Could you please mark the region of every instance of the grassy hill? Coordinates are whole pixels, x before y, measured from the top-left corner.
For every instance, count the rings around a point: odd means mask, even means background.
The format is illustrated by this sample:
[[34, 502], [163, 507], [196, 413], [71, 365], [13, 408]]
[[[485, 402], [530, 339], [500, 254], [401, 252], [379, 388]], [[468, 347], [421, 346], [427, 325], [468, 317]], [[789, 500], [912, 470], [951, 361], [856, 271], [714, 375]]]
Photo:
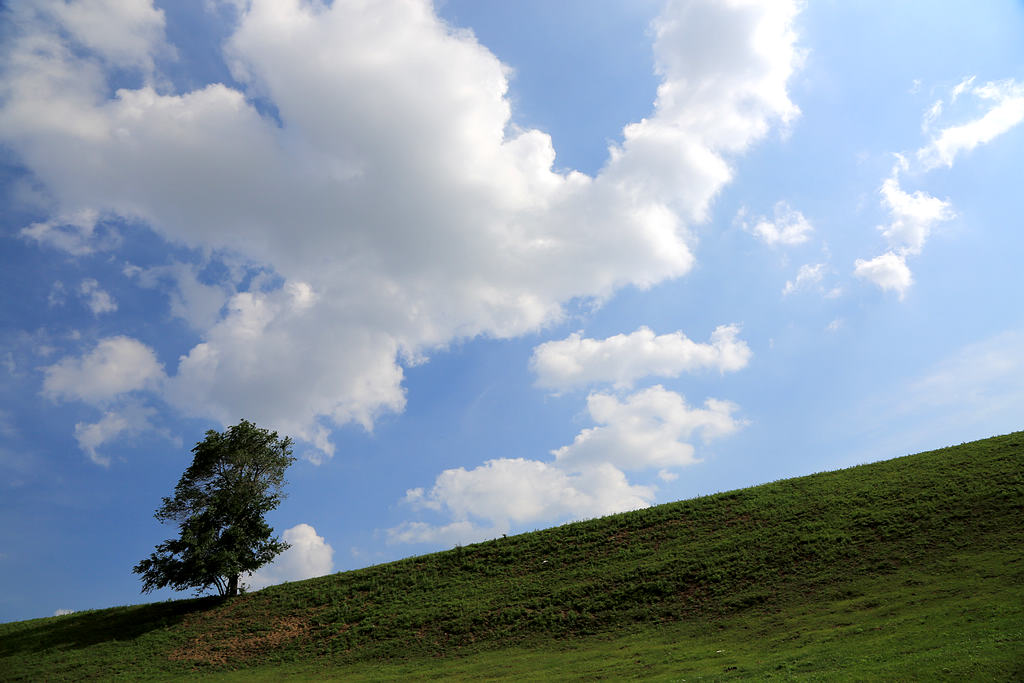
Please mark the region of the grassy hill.
[[108, 609], [0, 625], [0, 680], [169, 679], [205, 674], [219, 679], [510, 678], [533, 680], [636, 677], [677, 680], [777, 677], [1024, 680], [1024, 431], [936, 451], [669, 504], [267, 589], [224, 602], [212, 598]]

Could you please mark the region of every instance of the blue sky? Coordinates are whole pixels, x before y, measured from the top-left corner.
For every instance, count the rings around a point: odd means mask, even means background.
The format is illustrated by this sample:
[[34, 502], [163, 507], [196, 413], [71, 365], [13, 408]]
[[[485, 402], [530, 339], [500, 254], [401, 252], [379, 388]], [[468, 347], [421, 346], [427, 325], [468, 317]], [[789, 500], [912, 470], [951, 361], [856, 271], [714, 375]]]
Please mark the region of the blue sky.
[[1021, 3], [653, 2], [377, 2], [36, 0], [8, 3], [0, 16], [0, 277], [3, 290], [0, 359], [0, 621], [143, 601], [131, 567], [174, 531], [151, 518], [205, 432], [249, 419], [297, 439], [287, 499], [270, 518], [293, 548], [249, 580], [256, 588], [556, 524], [914, 452], [1020, 429], [1024, 390], [1024, 284], [1019, 190], [1024, 164], [1024, 7]]

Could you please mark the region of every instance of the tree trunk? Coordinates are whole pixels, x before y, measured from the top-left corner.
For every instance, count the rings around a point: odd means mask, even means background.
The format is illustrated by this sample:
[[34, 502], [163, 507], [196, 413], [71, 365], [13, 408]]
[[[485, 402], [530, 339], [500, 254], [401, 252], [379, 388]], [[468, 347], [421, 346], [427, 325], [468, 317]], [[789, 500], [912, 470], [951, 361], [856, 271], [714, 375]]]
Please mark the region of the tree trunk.
[[228, 597], [235, 597], [238, 593], [238, 582], [239, 576], [237, 573], [229, 576], [229, 580], [226, 595]]

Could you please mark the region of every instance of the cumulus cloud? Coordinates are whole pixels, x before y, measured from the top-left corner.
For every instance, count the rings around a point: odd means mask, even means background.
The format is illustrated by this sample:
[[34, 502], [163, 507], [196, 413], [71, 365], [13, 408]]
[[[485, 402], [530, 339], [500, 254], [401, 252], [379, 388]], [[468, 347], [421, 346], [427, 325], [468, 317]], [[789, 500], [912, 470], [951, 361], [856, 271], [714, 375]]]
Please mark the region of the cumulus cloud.
[[[135, 393], [144, 390], [159, 390], [166, 378], [163, 368], [152, 349], [136, 339], [122, 336], [101, 339], [92, 350], [78, 357], [68, 356], [54, 364], [44, 368], [43, 395], [52, 400], [73, 400], [85, 402], [103, 408], [102, 416], [95, 422], [77, 422], [74, 428], [74, 436], [82, 451], [96, 464], [109, 467], [110, 459], [99, 450], [116, 439], [153, 429], [151, 419], [155, 410], [141, 403]], [[95, 291], [86, 286], [83, 291]]]
[[[321, 316], [332, 309], [331, 304], [317, 305], [318, 294], [308, 285], [292, 281], [283, 289], [268, 293], [241, 292], [228, 299], [226, 316], [204, 334], [205, 339], [180, 360], [177, 374], [167, 382], [166, 398], [184, 413], [198, 417], [211, 416], [227, 424], [239, 414], [315, 444], [327, 455], [334, 453], [323, 426], [311, 417], [328, 416], [337, 424], [354, 421], [370, 429], [376, 416], [383, 410], [399, 411], [404, 407], [403, 370], [394, 361], [399, 348], [393, 337], [341, 316], [325, 321]], [[270, 392], [277, 394], [272, 402], [266, 398]], [[319, 364], [309, 359], [326, 356]]]
[[[520, 458], [487, 460], [482, 466], [468, 470], [460, 468], [446, 470], [439, 475], [430, 491], [415, 489], [408, 492], [404, 501], [418, 507], [441, 511], [455, 519], [452, 523], [436, 526], [422, 522], [407, 522], [388, 531], [389, 543], [472, 542], [507, 532], [512, 525], [564, 519], [581, 519], [650, 506], [655, 493], [652, 488], [630, 484], [621, 470], [606, 463], [569, 470], [552, 463]], [[486, 525], [475, 520], [486, 520]]]
[[806, 242], [813, 231], [813, 227], [800, 211], [793, 209], [783, 200], [775, 204], [773, 220], [760, 215], [751, 225], [746, 219], [746, 209], [741, 209], [737, 216], [737, 221], [749, 232], [766, 244], [773, 246], [778, 245], [790, 246]]
[[38, 12], [62, 27], [75, 44], [91, 51], [111, 64], [122, 67], [141, 67], [148, 71], [152, 69], [154, 52], [170, 50], [162, 41], [165, 21], [163, 11], [155, 8], [148, 2], [136, 2], [120, 0], [80, 0], [71, 4], [60, 0], [40, 0], [35, 3]]
[[[228, 422], [243, 414], [308, 440], [328, 456], [330, 427], [352, 421], [370, 428], [378, 415], [404, 409], [402, 359], [420, 358], [461, 338], [517, 336], [560, 318], [565, 302], [580, 298], [602, 299], [624, 285], [648, 286], [687, 273], [693, 262], [691, 224], [707, 219], [709, 204], [732, 176], [731, 158], [798, 114], [786, 86], [800, 59], [792, 26], [798, 3], [669, 2], [653, 26], [655, 60], [661, 80], [652, 115], [626, 127], [598, 176], [553, 170], [554, 148], [548, 134], [512, 127], [506, 67], [468, 32], [443, 24], [427, 0], [324, 4], [276, 0], [242, 2], [224, 52], [239, 89], [216, 83], [178, 94], [156, 86], [155, 59], [166, 50], [162, 14], [149, 3], [88, 2], [71, 5], [54, 1], [12, 7], [17, 29], [1, 50], [0, 138], [53, 196], [53, 217], [24, 229], [24, 236], [79, 254], [101, 248], [95, 229], [100, 215], [146, 224], [170, 241], [210, 253], [226, 252], [268, 268], [286, 284], [278, 290], [223, 291], [225, 305], [200, 311], [182, 287], [181, 312], [201, 336], [165, 385], [167, 399], [186, 413]], [[144, 84], [109, 94], [112, 68], [141, 72]]]
[[650, 506], [656, 495], [655, 487], [631, 484], [624, 472], [658, 469], [658, 478], [668, 483], [679, 476], [671, 470], [697, 462], [690, 440], [696, 435], [706, 442], [732, 433], [744, 424], [733, 416], [735, 404], [708, 398], [703, 408], [689, 408], [681, 395], [657, 386], [634, 393], [622, 400], [611, 394], [595, 393], [588, 398], [588, 413], [599, 426], [582, 430], [571, 444], [552, 451], [553, 462], [518, 458], [493, 459], [474, 469], [456, 468], [441, 472], [430, 491], [419, 488], [408, 490], [404, 500], [410, 506], [451, 516], [449, 524], [435, 525], [423, 522], [406, 522], [388, 531], [389, 542], [467, 542], [491, 537], [509, 530], [512, 526], [545, 521], [586, 518]]
[[937, 223], [950, 220], [955, 216], [950, 201], [942, 200], [921, 191], [907, 193], [900, 188], [899, 171], [907, 169], [908, 165], [905, 158], [897, 154], [897, 162], [889, 178], [885, 180], [880, 191], [883, 205], [889, 210], [891, 217], [890, 224], [878, 227], [892, 246], [907, 254], [919, 254], [929, 236], [932, 229]]
[[820, 283], [824, 274], [825, 264], [805, 264], [800, 267], [795, 280], [787, 281], [782, 291], [783, 295], [788, 295], [805, 287], [815, 284]]
[[593, 393], [587, 398], [588, 413], [599, 426], [582, 430], [571, 444], [552, 451], [558, 465], [564, 467], [579, 467], [594, 463], [609, 463], [624, 470], [639, 470], [685, 466], [696, 462], [693, 446], [689, 442], [696, 432], [706, 442], [732, 433], [743, 425], [732, 414], [738, 408], [734, 403], [708, 398], [703, 408], [690, 408], [681, 395], [657, 385], [632, 394], [623, 400], [611, 394]]
[[33, 223], [21, 230], [19, 234], [25, 239], [63, 251], [76, 256], [81, 256], [100, 251], [107, 251], [115, 248], [120, 243], [115, 233], [99, 230], [99, 216], [97, 211], [90, 209], [82, 209], [77, 211], [60, 215], [52, 219]]
[[116, 311], [118, 307], [116, 302], [112, 296], [100, 287], [97, 280], [90, 278], [86, 278], [80, 284], [79, 289], [79, 293], [85, 300], [87, 307], [97, 316], [101, 314]]
[[91, 352], [80, 357], [66, 357], [55, 364], [44, 368], [43, 394], [53, 400], [77, 400], [95, 404], [102, 404], [123, 394], [137, 390], [158, 388], [164, 379], [164, 371], [153, 350], [138, 340], [124, 336], [103, 338]]
[[[1013, 79], [974, 86], [975, 76], [964, 79], [950, 91], [948, 99], [935, 102], [924, 114], [921, 131], [932, 134], [930, 142], [917, 151], [916, 158], [925, 171], [944, 166], [951, 169], [957, 156], [996, 139], [1024, 121], [1024, 87]], [[913, 281], [906, 257], [920, 254], [934, 226], [955, 217], [951, 203], [921, 191], [909, 193], [900, 188], [900, 173], [909, 169], [909, 162], [903, 155], [897, 155], [897, 162], [881, 189], [882, 203], [890, 211], [891, 221], [879, 228], [890, 244], [890, 251], [871, 260], [857, 259], [854, 274], [885, 289], [897, 291], [901, 299]], [[942, 126], [936, 124], [966, 92], [986, 106], [983, 114], [964, 123]]]
[[292, 546], [280, 555], [272, 562], [253, 573], [243, 576], [243, 581], [251, 590], [258, 590], [268, 586], [290, 581], [295, 581], [322, 576], [332, 572], [334, 567], [333, 560], [334, 549], [322, 537], [318, 535], [314, 527], [308, 524], [301, 523], [284, 531], [281, 538]]
[[152, 427], [150, 419], [155, 412], [152, 408], [136, 405], [128, 405], [115, 410], [105, 411], [101, 419], [94, 423], [79, 422], [75, 425], [74, 434], [79, 446], [90, 458], [94, 463], [108, 467], [111, 459], [97, 451], [102, 446], [124, 435], [136, 434]]
[[200, 277], [200, 268], [194, 264], [174, 263], [174, 264], [142, 268], [138, 266], [129, 265], [124, 268], [125, 275], [134, 279], [144, 287], [163, 290], [168, 293], [171, 314], [185, 321], [194, 329], [200, 331], [210, 329], [218, 322], [229, 297], [235, 293], [233, 286], [234, 281], [210, 283], [202, 281]]
[[[991, 142], [1024, 121], [1024, 87], [1012, 79], [975, 86], [975, 76], [964, 79], [950, 91], [948, 98], [938, 100], [926, 111], [922, 121], [922, 132], [932, 135], [929, 143], [917, 150], [916, 158], [922, 169], [928, 171], [943, 166], [951, 168], [959, 155]], [[890, 211], [890, 223], [878, 227], [890, 244], [889, 252], [870, 260], [857, 259], [854, 274], [885, 289], [897, 291], [901, 299], [913, 281], [906, 261], [908, 256], [920, 254], [934, 226], [955, 217], [951, 203], [919, 190], [909, 194], [900, 187], [900, 173], [911, 168], [908, 159], [897, 154], [897, 162], [881, 189], [882, 203]], [[984, 107], [984, 113], [964, 123], [943, 126], [938, 123], [964, 95], [969, 95]]]
[[58, 609], [54, 612], [53, 616], [63, 616], [75, 613], [75, 610], [67, 609]]
[[[974, 76], [959, 83], [951, 92], [950, 103], [954, 102], [963, 92], [968, 92], [989, 106], [983, 115], [968, 122], [941, 128], [927, 145], [918, 150], [917, 157], [927, 170], [941, 166], [951, 167], [959, 154], [969, 152], [980, 145], [988, 143], [1024, 121], [1024, 86], [1011, 79], [999, 82], [991, 82], [973, 88]], [[942, 111], [940, 100], [937, 111], [926, 114], [926, 120], [930, 125]]]
[[913, 282], [911, 271], [907, 265], [903, 254], [890, 251], [870, 260], [860, 259], [855, 260], [854, 275], [873, 283], [883, 290], [892, 290], [897, 292], [902, 299]]
[[883, 205], [889, 210], [890, 222], [877, 228], [890, 243], [890, 250], [870, 260], [860, 259], [855, 260], [854, 275], [873, 283], [884, 290], [895, 290], [902, 299], [913, 282], [912, 274], [906, 262], [907, 256], [920, 254], [935, 224], [953, 219], [955, 214], [949, 201], [939, 199], [922, 191], [906, 192], [900, 186], [900, 172], [908, 169], [909, 165], [905, 157], [896, 154], [897, 160], [889, 177], [884, 182], [880, 190]]
[[48, 306], [55, 307], [63, 306], [66, 302], [66, 288], [62, 281], [55, 281], [51, 287], [48, 297]]
[[678, 473], [669, 470], [663, 469], [658, 471], [658, 478], [666, 482], [671, 482], [677, 480], [679, 476]]
[[508, 527], [486, 527], [475, 524], [468, 520], [462, 520], [443, 525], [434, 525], [423, 522], [407, 521], [387, 531], [387, 542], [393, 544], [422, 543], [427, 544], [449, 546], [460, 545], [478, 542], [504, 534], [508, 531]]
[[537, 386], [555, 391], [562, 391], [597, 383], [609, 383], [622, 388], [631, 387], [636, 380], [649, 376], [676, 377], [682, 373], [706, 369], [716, 369], [722, 372], [739, 370], [746, 366], [752, 354], [746, 343], [737, 338], [739, 327], [735, 325], [722, 325], [713, 330], [709, 344], [693, 342], [680, 331], [659, 336], [645, 326], [629, 334], [618, 334], [602, 340], [582, 337], [576, 332], [565, 339], [543, 343], [533, 350], [529, 366], [537, 378]]

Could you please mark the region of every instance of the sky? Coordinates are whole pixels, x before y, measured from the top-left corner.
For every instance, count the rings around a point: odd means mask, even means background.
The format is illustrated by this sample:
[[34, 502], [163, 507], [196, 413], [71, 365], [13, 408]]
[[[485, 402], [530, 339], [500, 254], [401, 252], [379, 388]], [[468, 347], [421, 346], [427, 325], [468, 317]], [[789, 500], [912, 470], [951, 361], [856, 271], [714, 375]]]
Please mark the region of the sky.
[[267, 519], [293, 548], [246, 580], [253, 589], [613, 513], [912, 453], [1021, 429], [1024, 400], [1024, 246], [1020, 188], [1024, 165], [1024, 2], [645, 1], [349, 0], [9, 0], [0, 14], [0, 622], [181, 596], [166, 590], [143, 596], [131, 567], [177, 531], [153, 519], [205, 434], [247, 419], [296, 440], [285, 501]]

